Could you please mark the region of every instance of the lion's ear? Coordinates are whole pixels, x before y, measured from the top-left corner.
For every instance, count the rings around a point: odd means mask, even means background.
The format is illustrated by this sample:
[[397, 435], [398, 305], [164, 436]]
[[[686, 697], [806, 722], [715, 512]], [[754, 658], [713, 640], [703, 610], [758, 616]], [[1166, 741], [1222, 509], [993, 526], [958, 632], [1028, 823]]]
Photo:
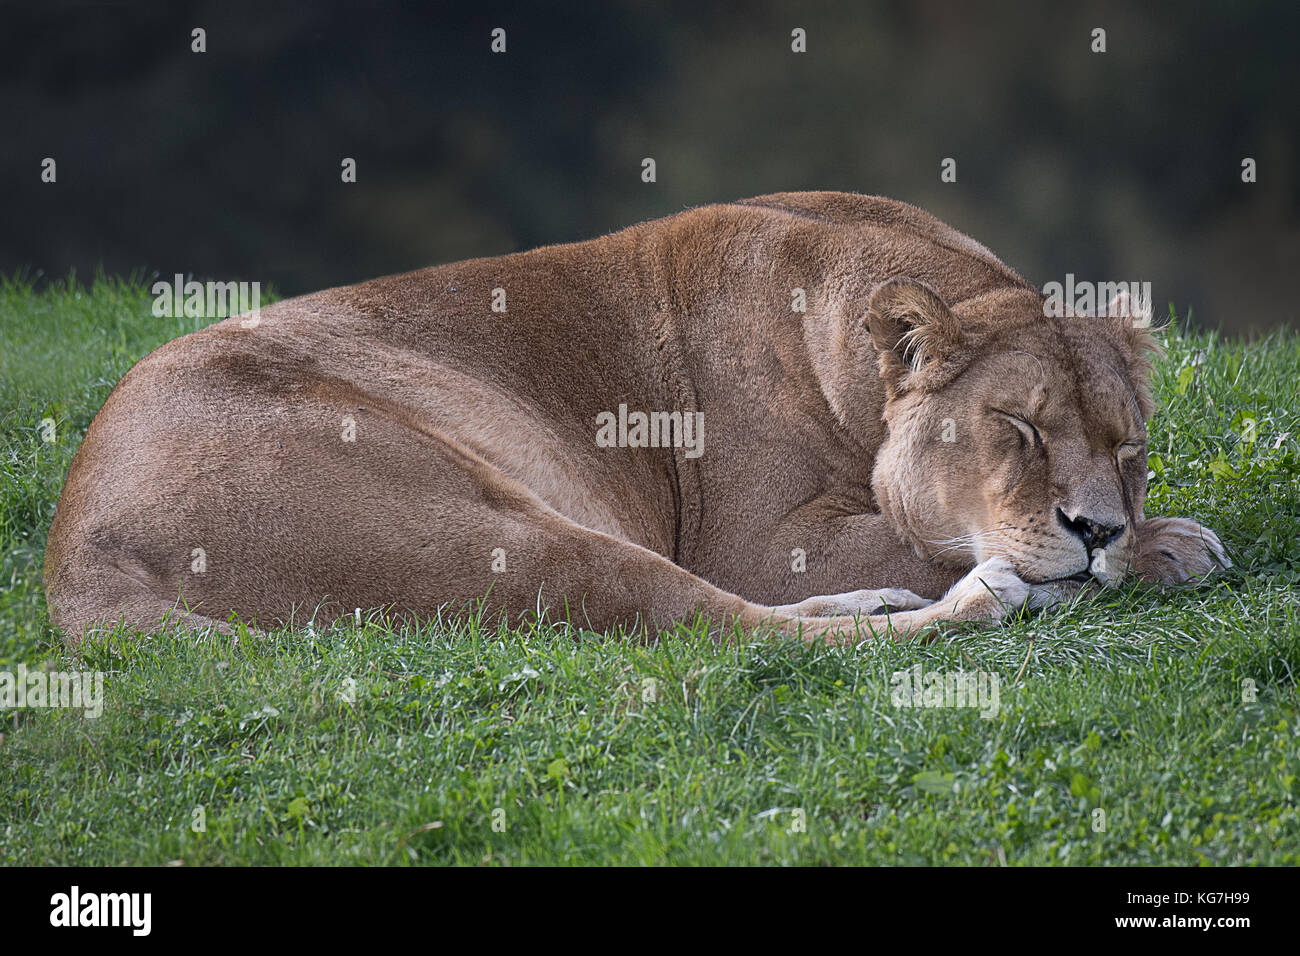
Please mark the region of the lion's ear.
[[925, 374], [958, 351], [962, 343], [962, 333], [957, 319], [940, 296], [926, 284], [912, 278], [894, 277], [878, 285], [869, 298], [867, 319], [881, 374], [888, 393], [892, 396], [910, 388], [924, 386]]
[[1104, 318], [1110, 321], [1123, 341], [1130, 374], [1133, 381], [1140, 411], [1144, 420], [1149, 420], [1154, 412], [1154, 403], [1151, 392], [1152, 356], [1164, 353], [1154, 334], [1151, 303], [1141, 296], [1131, 297], [1127, 291], [1121, 291], [1109, 303]]

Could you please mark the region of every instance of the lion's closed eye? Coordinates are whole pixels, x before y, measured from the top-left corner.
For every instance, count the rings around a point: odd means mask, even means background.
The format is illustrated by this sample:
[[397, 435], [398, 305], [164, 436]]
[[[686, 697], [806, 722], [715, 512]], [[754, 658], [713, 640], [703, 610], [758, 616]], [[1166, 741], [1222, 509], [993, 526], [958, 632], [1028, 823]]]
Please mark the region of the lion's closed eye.
[[1043, 443], [1041, 435], [1037, 428], [1027, 419], [1019, 415], [994, 407], [991, 411], [1005, 421], [1010, 423], [1020, 434], [1022, 441], [1022, 446], [1041, 447]]

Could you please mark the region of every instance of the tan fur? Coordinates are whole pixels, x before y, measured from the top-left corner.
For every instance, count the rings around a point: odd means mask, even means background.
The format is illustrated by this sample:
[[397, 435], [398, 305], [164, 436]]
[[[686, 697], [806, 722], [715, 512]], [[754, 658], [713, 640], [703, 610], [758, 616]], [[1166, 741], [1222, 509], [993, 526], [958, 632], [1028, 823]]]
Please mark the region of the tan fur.
[[[818, 639], [849, 639], [868, 630], [919, 633], [944, 620], [994, 620], [1024, 602], [1043, 605], [1076, 588], [1080, 571], [1113, 585], [1129, 570], [1162, 582], [1199, 577], [1226, 560], [1214, 534], [1193, 523], [1143, 520], [1150, 336], [1118, 301], [1119, 319], [1045, 319], [1041, 294], [977, 243], [911, 206], [885, 199], [833, 193], [791, 193], [691, 210], [592, 241], [446, 265], [288, 300], [263, 310], [255, 327], [232, 318], [164, 345], [123, 378], [91, 425], [69, 474], [48, 541], [46, 583], [52, 619], [74, 642], [92, 625], [120, 620], [151, 629], [179, 609], [182, 623], [327, 621], [363, 606], [422, 616], [475, 603], [513, 618], [534, 610], [596, 629], [668, 626], [703, 613], [717, 625], [763, 623]], [[597, 415], [628, 409], [704, 414], [704, 449], [597, 447]], [[1094, 556], [1056, 513], [1125, 529]], [[496, 288], [505, 289], [507, 312], [490, 310]], [[795, 288], [806, 291], [807, 311], [791, 311]], [[1121, 465], [1115, 451], [1127, 439], [1138, 443]], [[344, 419], [355, 420], [356, 441], [343, 441]], [[192, 554], [202, 548], [207, 570], [192, 570]]]

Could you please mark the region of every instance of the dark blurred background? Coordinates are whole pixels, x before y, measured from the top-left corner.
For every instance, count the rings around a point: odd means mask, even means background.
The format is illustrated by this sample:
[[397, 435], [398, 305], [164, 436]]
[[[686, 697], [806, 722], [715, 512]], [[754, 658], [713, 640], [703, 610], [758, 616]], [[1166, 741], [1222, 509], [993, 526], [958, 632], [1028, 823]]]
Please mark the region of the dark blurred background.
[[[783, 190], [831, 188], [889, 195], [922, 206], [988, 245], [1031, 280], [1152, 281], [1157, 310], [1194, 308], [1198, 323], [1241, 333], [1294, 322], [1300, 242], [1297, 208], [1300, 5], [1288, 2], [1106, 4], [1015, 2], [671, 3], [239, 4], [222, 1], [166, 4], [34, 4], [0, 7], [0, 272], [151, 272], [261, 281], [288, 295], [437, 263], [593, 236], [693, 205]], [[358, 182], [340, 182], [342, 157], [357, 159]], [[957, 159], [957, 183], [940, 182], [942, 158]], [[57, 159], [57, 184], [41, 183], [41, 160]], [[490, 31], [507, 29], [507, 53], [490, 52]], [[206, 28], [207, 53], [190, 52], [193, 27]], [[807, 30], [807, 53], [791, 53], [791, 30]], [[657, 161], [657, 183], [641, 182], [641, 159]], [[1256, 159], [1258, 182], [1242, 183], [1242, 158]], [[1107, 53], [1090, 52], [1094, 27], [1106, 29]]]

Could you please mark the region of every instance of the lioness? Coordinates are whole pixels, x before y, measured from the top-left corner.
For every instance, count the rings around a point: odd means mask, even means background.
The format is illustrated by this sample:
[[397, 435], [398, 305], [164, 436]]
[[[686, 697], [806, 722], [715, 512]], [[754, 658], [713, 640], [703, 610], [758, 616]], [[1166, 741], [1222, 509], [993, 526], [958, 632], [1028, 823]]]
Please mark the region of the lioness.
[[765, 624], [818, 641], [915, 634], [943, 621], [992, 621], [1025, 603], [1046, 605], [1090, 581], [1110, 587], [1128, 575], [1174, 584], [1229, 564], [1216, 534], [1187, 519], [1143, 517], [1151, 339], [1142, 309], [1121, 295], [1102, 318], [1045, 318], [1042, 294], [978, 243], [910, 205], [875, 197], [812, 191], [694, 209], [590, 241], [446, 265], [279, 302], [256, 317], [232, 317], [158, 348], [123, 377], [91, 425], [70, 470], [49, 537], [45, 571], [51, 618], [75, 643], [93, 623], [216, 625], [333, 619], [360, 606], [422, 616], [480, 600], [491, 614], [538, 612], [591, 628], [663, 628], [702, 614], [722, 628]]

